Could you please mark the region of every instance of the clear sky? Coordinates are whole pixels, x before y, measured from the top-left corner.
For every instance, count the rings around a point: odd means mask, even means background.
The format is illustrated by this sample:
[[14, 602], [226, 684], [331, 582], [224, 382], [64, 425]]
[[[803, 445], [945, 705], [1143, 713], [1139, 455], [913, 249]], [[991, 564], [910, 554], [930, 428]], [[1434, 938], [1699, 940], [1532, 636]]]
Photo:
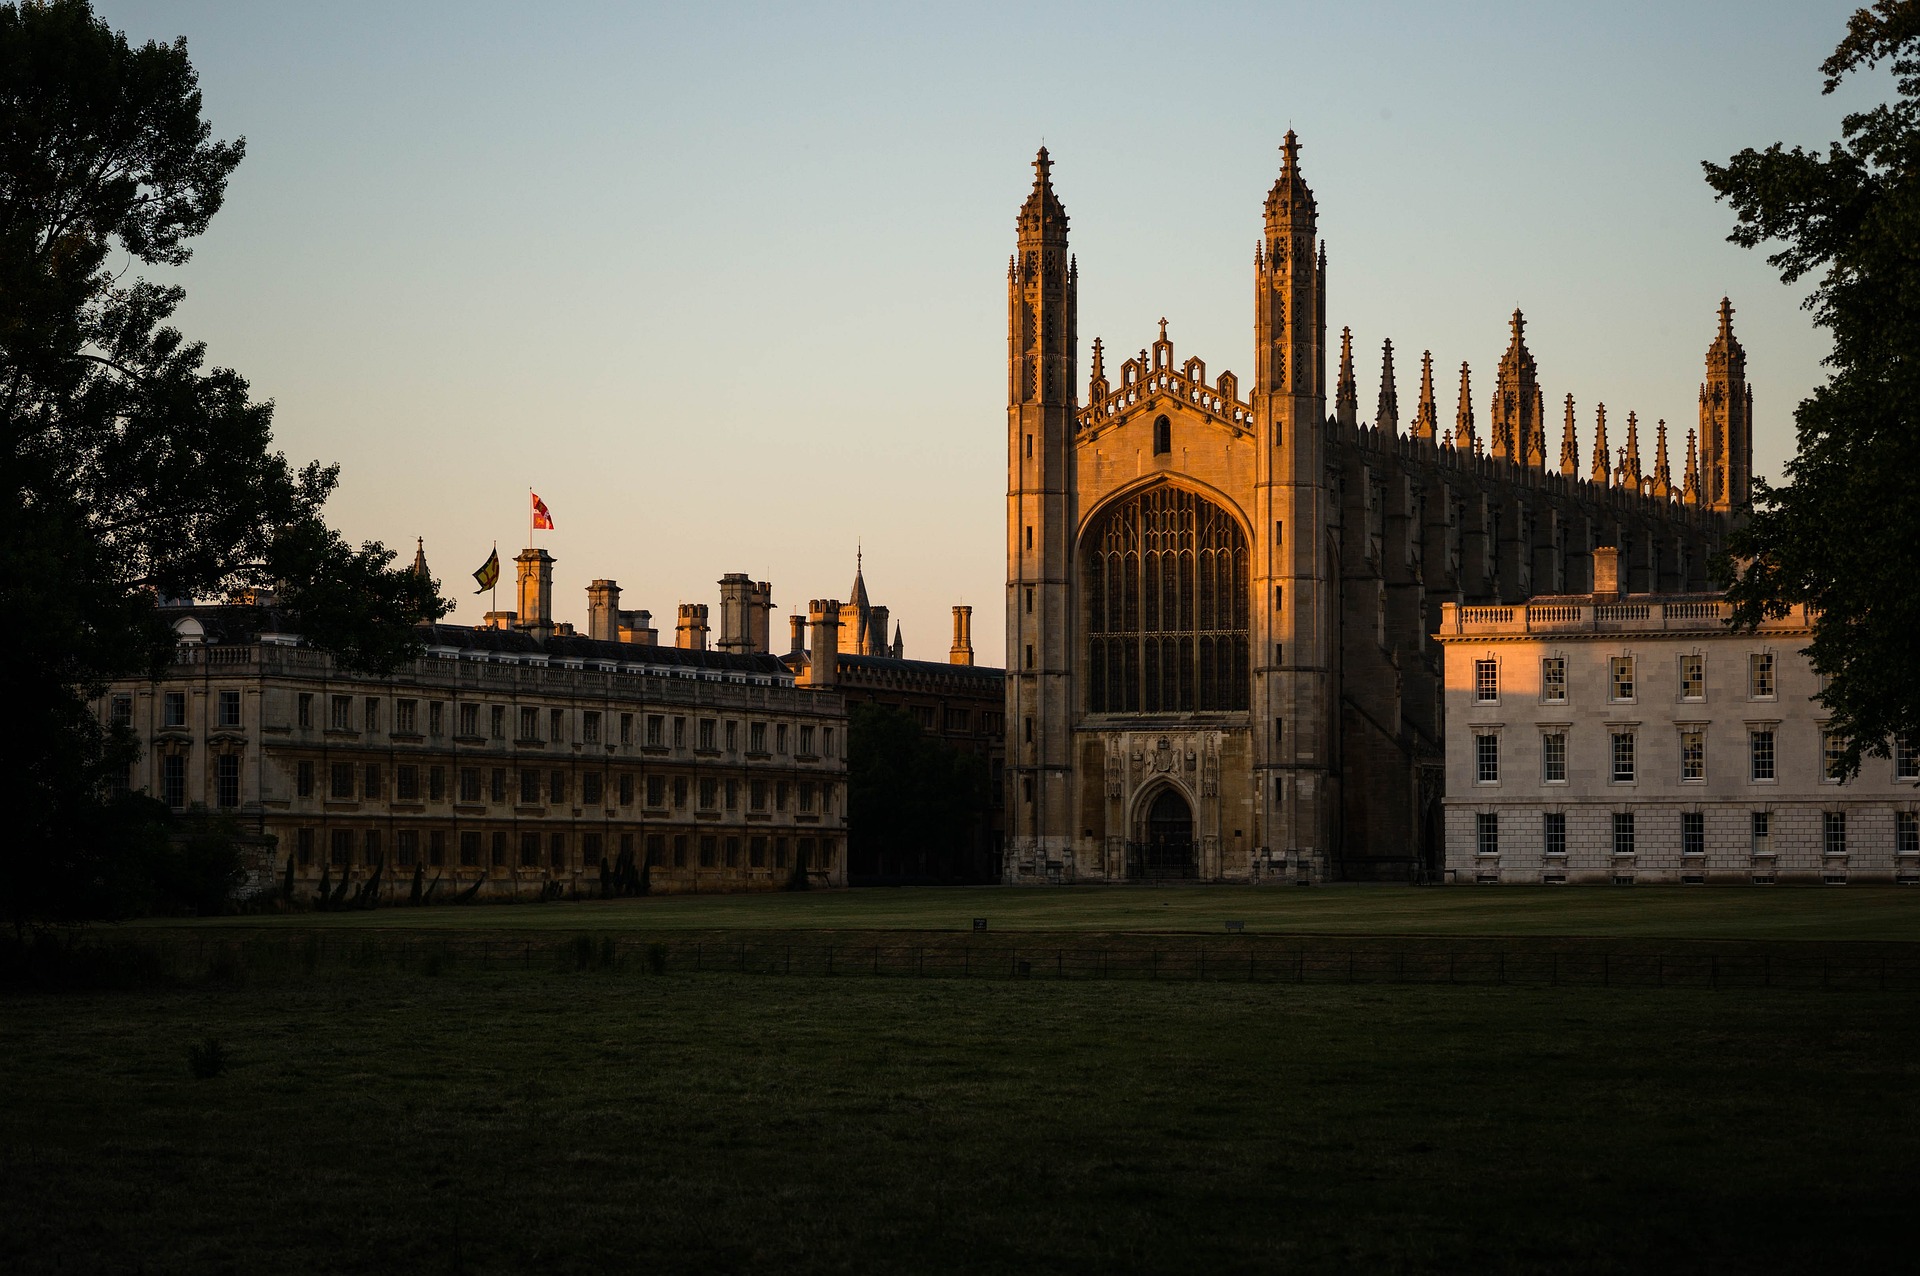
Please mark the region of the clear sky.
[[717, 578], [732, 570], [771, 580], [782, 615], [847, 591], [862, 540], [871, 595], [902, 621], [909, 656], [945, 659], [952, 603], [973, 603], [982, 662], [1001, 658], [1005, 487], [1004, 269], [1036, 146], [1049, 146], [1081, 269], [1081, 379], [1094, 336], [1125, 352], [1147, 345], [1165, 315], [1177, 350], [1251, 379], [1251, 259], [1282, 133], [1297, 129], [1330, 257], [1328, 326], [1354, 328], [1363, 414], [1377, 396], [1381, 338], [1395, 341], [1403, 419], [1417, 390], [1419, 351], [1432, 349], [1448, 415], [1466, 359], [1482, 416], [1513, 307], [1522, 306], [1557, 439], [1558, 403], [1575, 394], [1585, 457], [1599, 400], [1616, 437], [1636, 410], [1648, 466], [1656, 417], [1683, 448], [1721, 295], [1731, 295], [1756, 401], [1756, 470], [1776, 478], [1792, 447], [1791, 409], [1821, 378], [1826, 341], [1761, 257], [1723, 242], [1732, 218], [1701, 180], [1700, 162], [1775, 141], [1824, 146], [1845, 111], [1886, 94], [1884, 74], [1822, 99], [1817, 65], [1840, 39], [1851, 3], [1175, 5], [799, 5], [95, 0], [101, 16], [136, 39], [187, 37], [217, 134], [247, 137], [248, 156], [189, 267], [181, 326], [277, 404], [277, 438], [290, 457], [342, 464], [332, 517], [351, 539], [380, 539], [410, 554], [417, 534], [465, 622], [486, 608], [469, 578], [496, 539], [506, 560], [524, 543], [528, 486], [553, 508], [557, 618], [585, 625], [585, 583], [611, 576], [667, 630], [679, 601], [717, 604]]

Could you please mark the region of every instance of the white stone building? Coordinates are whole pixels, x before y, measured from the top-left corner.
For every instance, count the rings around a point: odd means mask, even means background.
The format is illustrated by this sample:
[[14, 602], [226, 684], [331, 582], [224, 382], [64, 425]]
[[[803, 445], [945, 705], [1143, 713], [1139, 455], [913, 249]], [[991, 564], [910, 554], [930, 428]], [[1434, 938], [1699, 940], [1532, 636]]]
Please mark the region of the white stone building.
[[1444, 606], [1439, 640], [1445, 648], [1446, 727], [1445, 862], [1448, 880], [1466, 883], [1920, 882], [1920, 758], [1911, 742], [1900, 742], [1891, 758], [1869, 758], [1851, 782], [1833, 779], [1838, 742], [1826, 728], [1817, 677], [1802, 651], [1812, 632], [1804, 607], [1747, 635], [1727, 630], [1728, 605], [1715, 594], [1617, 595], [1614, 554], [1596, 551], [1596, 594], [1544, 597], [1515, 606]]

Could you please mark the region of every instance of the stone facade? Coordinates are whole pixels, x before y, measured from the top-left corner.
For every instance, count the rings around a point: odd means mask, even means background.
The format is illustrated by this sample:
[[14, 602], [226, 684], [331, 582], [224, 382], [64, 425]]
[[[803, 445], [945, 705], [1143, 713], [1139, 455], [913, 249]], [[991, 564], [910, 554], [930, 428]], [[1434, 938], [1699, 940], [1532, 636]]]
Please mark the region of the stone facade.
[[1349, 334], [1343, 333], [1330, 414], [1326, 330], [1329, 266], [1291, 132], [1253, 261], [1255, 372], [1249, 383], [1175, 351], [1164, 320], [1151, 344], [1113, 368], [1097, 339], [1083, 396], [1077, 368], [1077, 265], [1044, 148], [1018, 222], [1008, 277], [1007, 881], [1403, 876], [1439, 869], [1443, 744], [1440, 648], [1431, 640], [1443, 603], [1514, 603], [1536, 592], [1588, 588], [1594, 548], [1620, 545], [1635, 589], [1697, 589], [1732, 510], [1745, 499], [1753, 407], [1724, 301], [1680, 483], [1674, 481], [1662, 422], [1653, 466], [1643, 472], [1638, 415], [1628, 413], [1625, 446], [1609, 449], [1604, 405], [1597, 409], [1593, 466], [1583, 476], [1571, 397], [1566, 400], [1556, 467], [1549, 468], [1545, 396], [1517, 311], [1484, 418], [1476, 418], [1466, 366], [1452, 425], [1442, 425], [1430, 357], [1423, 358], [1418, 403], [1403, 430], [1389, 342], [1373, 421], [1361, 421]]
[[280, 882], [289, 860], [302, 886], [383, 870], [384, 896], [405, 899], [417, 869], [441, 899], [478, 884], [480, 895], [589, 894], [624, 854], [647, 870], [655, 892], [781, 889], [801, 870], [822, 886], [845, 884], [845, 704], [833, 690], [800, 685], [774, 655], [693, 650], [597, 640], [564, 632], [435, 625], [422, 629], [427, 654], [388, 678], [347, 673], [301, 641], [271, 609], [234, 606], [179, 610], [177, 658], [159, 679], [118, 682], [100, 700], [99, 713], [131, 726], [145, 747], [127, 782], [182, 810], [197, 807], [228, 813], [274, 848], [269, 880]]
[[1867, 759], [1858, 777], [1843, 784], [1831, 777], [1817, 677], [1801, 652], [1812, 631], [1803, 607], [1746, 635], [1726, 630], [1727, 605], [1715, 594], [1635, 594], [1622, 597], [1609, 593], [1539, 598], [1518, 606], [1443, 606], [1448, 739], [1445, 820], [1447, 879], [1465, 883], [1802, 882], [1920, 881], [1920, 757], [1900, 746], [1892, 759]]

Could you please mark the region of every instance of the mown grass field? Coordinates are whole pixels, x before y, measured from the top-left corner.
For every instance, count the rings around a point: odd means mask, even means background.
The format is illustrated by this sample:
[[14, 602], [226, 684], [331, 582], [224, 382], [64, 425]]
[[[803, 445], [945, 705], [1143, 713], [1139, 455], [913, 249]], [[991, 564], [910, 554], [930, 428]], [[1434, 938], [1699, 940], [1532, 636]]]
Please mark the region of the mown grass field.
[[[365, 912], [264, 914], [193, 923], [218, 927], [443, 928], [507, 932], [521, 929], [659, 932], [750, 930], [959, 931], [985, 916], [990, 932], [1222, 933], [1227, 920], [1243, 920], [1249, 933], [1477, 936], [1593, 936], [1739, 940], [1920, 941], [1920, 888], [1457, 887], [1427, 888], [1381, 885], [1340, 885], [1309, 888], [1269, 887], [876, 888], [750, 895], [669, 895], [605, 902], [381, 908]], [[180, 923], [160, 919], [150, 925], [171, 928]]]
[[[10, 1272], [533, 1271], [981, 1272], [1891, 1270], [1909, 1263], [1914, 1133], [1920, 1113], [1920, 1023], [1909, 996], [1861, 992], [1327, 986], [809, 978], [667, 973], [631, 961], [612, 969], [321, 970], [128, 994], [13, 995], [0, 1008], [0, 1269]], [[186, 1053], [210, 1035], [232, 1051], [225, 1074], [196, 1080]]]

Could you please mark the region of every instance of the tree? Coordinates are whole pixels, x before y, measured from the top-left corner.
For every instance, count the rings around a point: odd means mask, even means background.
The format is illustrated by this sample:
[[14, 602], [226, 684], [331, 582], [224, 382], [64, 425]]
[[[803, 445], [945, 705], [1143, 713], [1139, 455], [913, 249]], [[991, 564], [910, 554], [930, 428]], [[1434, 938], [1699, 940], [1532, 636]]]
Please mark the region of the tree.
[[1891, 61], [1898, 100], [1843, 118], [1843, 137], [1824, 154], [1773, 144], [1764, 151], [1744, 150], [1723, 166], [1706, 163], [1707, 181], [1738, 215], [1730, 241], [1745, 247], [1779, 243], [1768, 260], [1789, 284], [1813, 275], [1819, 280], [1805, 304], [1832, 336], [1831, 379], [1795, 410], [1799, 446], [1781, 488], [1757, 479], [1751, 519], [1728, 538], [1734, 625], [1748, 629], [1803, 602], [1816, 610], [1810, 660], [1826, 681], [1822, 700], [1848, 744], [1844, 773], [1856, 773], [1863, 753], [1886, 757], [1891, 739], [1903, 736], [1920, 745], [1920, 252], [1920, 0], [1883, 0], [1852, 15], [1846, 37], [1822, 66], [1828, 95], [1851, 73]]
[[984, 760], [927, 735], [906, 711], [872, 703], [853, 706], [849, 715], [848, 780], [849, 873], [956, 878], [982, 877], [984, 865], [977, 862], [976, 842], [986, 828], [988, 792]]
[[184, 41], [134, 47], [95, 16], [86, 0], [0, 6], [0, 559], [0, 613], [10, 626], [5, 688], [11, 719], [0, 791], [9, 831], [0, 841], [0, 904], [15, 922], [103, 914], [125, 898], [126, 847], [154, 822], [151, 804], [103, 799], [103, 778], [132, 758], [135, 741], [102, 728], [88, 707], [109, 680], [163, 667], [174, 641], [156, 606], [160, 598], [223, 596], [243, 586], [271, 586], [315, 642], [356, 668], [388, 669], [415, 652], [414, 622], [445, 614], [432, 584], [392, 568], [394, 555], [377, 542], [349, 547], [320, 514], [338, 471], [315, 463], [296, 469], [271, 447], [272, 404], [252, 400], [247, 382], [231, 369], [205, 367], [205, 349], [168, 324], [183, 291], [128, 275], [135, 266], [180, 266], [219, 208], [245, 143], [213, 141]]

